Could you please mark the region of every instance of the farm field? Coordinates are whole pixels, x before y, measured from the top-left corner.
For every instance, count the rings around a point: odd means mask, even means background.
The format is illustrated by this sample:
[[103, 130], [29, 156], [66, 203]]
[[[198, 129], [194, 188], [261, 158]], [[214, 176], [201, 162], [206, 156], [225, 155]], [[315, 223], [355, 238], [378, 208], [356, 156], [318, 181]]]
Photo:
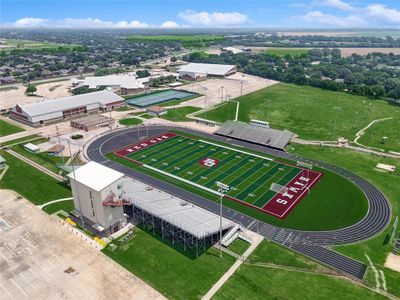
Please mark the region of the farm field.
[[[271, 127], [281, 129], [285, 128], [299, 135], [300, 139], [319, 140], [335, 140], [340, 136], [353, 140], [357, 132], [373, 120], [388, 117], [400, 120], [400, 106], [396, 106], [383, 100], [372, 100], [366, 97], [334, 92], [306, 86], [299, 86], [288, 84], [278, 84], [235, 99], [240, 103], [239, 116], [239, 121], [248, 122], [252, 119], [265, 120], [270, 122]], [[229, 101], [228, 103], [198, 116], [222, 123], [227, 120], [234, 120], [237, 104]], [[393, 128], [389, 122], [383, 122], [378, 125], [383, 127], [379, 129], [387, 134], [389, 141], [400, 141], [400, 131]], [[369, 129], [374, 134], [375, 126]], [[400, 150], [395, 146], [390, 149]], [[384, 144], [379, 148], [385, 148]]]
[[226, 38], [222, 35], [149, 35], [145, 36], [141, 35], [137, 35], [135, 36], [131, 36], [127, 37], [127, 40], [133, 42], [146, 42], [150, 43], [167, 42], [180, 42], [186, 46], [205, 46], [209, 42], [218, 41], [222, 41]]
[[272, 48], [273, 47], [266, 49], [264, 53], [272, 55], [282, 56], [289, 55], [294, 57], [302, 55], [307, 53], [309, 49], [305, 48], [278, 48], [280, 47]]
[[[393, 216], [397, 216], [400, 212], [400, 205], [397, 199], [400, 192], [399, 176], [394, 174], [378, 171], [375, 167], [378, 162], [393, 165], [400, 169], [400, 164], [398, 160], [394, 159], [385, 158], [359, 153], [345, 149], [339, 149], [299, 145], [291, 145], [288, 150], [294, 153], [332, 163], [339, 166], [346, 168], [368, 180], [382, 190], [388, 198], [392, 206], [392, 212]], [[392, 251], [394, 245], [384, 245], [384, 241], [387, 234], [389, 234], [394, 219], [392, 223], [382, 232], [373, 238], [358, 244], [341, 246], [334, 247], [334, 250], [356, 259], [368, 265], [369, 263], [365, 255], [369, 256], [376, 267], [384, 272], [387, 283], [388, 291], [398, 297], [400, 296], [400, 287], [398, 283], [400, 279], [400, 274], [392, 270], [383, 267], [387, 254]], [[368, 267], [365, 280], [371, 287], [375, 287], [375, 277], [372, 270]]]
[[7, 52], [13, 50], [35, 49], [40, 49], [49, 48], [51, 49], [61, 47], [73, 47], [76, 45], [71, 45], [57, 44], [44, 42], [27, 40], [17, 40], [7, 39], [4, 44], [0, 46], [0, 52], [3, 51]]
[[112, 251], [110, 246], [102, 250], [107, 255], [131, 272], [149, 284], [170, 299], [200, 299], [225, 272], [234, 262], [234, 258], [224, 254], [221, 260], [218, 254], [218, 250], [214, 248], [210, 248], [201, 254], [197, 259], [188, 251], [184, 252], [180, 247], [163, 240], [157, 236], [152, 235], [146, 231], [138, 228], [134, 238]]
[[0, 119], [0, 137], [6, 136], [12, 134], [24, 131], [24, 129], [9, 123], [5, 121]]
[[[307, 171], [292, 165], [288, 165], [284, 163], [253, 152], [246, 152], [245, 149], [238, 150], [208, 141], [176, 132], [168, 139], [148, 147], [143, 147], [139, 145], [129, 145], [106, 156], [137, 170], [182, 187], [214, 201], [218, 201], [219, 195], [215, 182], [220, 181], [230, 185], [231, 189], [227, 194], [224, 201], [224, 205], [264, 221], [280, 226], [298, 229], [315, 230], [325, 230], [347, 226], [355, 223], [363, 217], [367, 210], [367, 204], [363, 193], [351, 183], [343, 178], [325, 170], [319, 170]], [[286, 184], [286, 188], [292, 188], [293, 183], [301, 179], [302, 175], [309, 179], [310, 184], [306, 184], [307, 188], [301, 190], [296, 190], [296, 196], [288, 200], [285, 195], [270, 191], [271, 183]], [[333, 219], [331, 211], [342, 211]], [[182, 153], [179, 158], [175, 157], [176, 152]], [[333, 188], [340, 185], [341, 189]], [[324, 173], [318, 183], [318, 179]]]

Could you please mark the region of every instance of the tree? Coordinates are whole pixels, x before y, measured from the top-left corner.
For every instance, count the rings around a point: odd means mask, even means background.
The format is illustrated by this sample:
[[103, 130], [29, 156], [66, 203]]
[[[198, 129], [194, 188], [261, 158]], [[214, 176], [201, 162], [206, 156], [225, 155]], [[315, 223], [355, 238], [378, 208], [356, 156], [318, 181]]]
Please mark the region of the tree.
[[27, 90], [26, 88], [26, 93], [29, 95], [33, 95], [37, 90], [37, 88], [36, 87], [32, 85], [28, 85]]

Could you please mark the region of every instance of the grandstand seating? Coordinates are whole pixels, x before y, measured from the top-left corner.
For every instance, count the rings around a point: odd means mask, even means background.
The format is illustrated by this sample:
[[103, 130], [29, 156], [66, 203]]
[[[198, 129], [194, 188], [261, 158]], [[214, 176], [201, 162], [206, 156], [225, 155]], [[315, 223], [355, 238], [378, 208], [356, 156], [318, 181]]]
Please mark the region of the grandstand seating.
[[294, 134], [287, 130], [280, 130], [258, 126], [236, 121], [227, 121], [217, 130], [216, 134], [233, 138], [243, 140], [262, 145], [280, 149], [284, 149], [290, 141]]

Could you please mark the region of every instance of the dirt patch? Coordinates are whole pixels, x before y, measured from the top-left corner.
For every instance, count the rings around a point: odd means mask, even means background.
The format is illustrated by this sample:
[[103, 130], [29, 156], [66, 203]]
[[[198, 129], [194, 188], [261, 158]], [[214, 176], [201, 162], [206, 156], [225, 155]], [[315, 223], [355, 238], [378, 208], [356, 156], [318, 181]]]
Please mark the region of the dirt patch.
[[400, 54], [400, 48], [339, 48], [343, 57], [347, 57], [352, 55], [354, 53], [360, 55], [366, 55], [370, 53], [376, 52], [388, 54], [391, 53], [398, 55]]
[[164, 299], [164, 297], [140, 279], [130, 273], [100, 252], [87, 245], [84, 241], [65, 230], [55, 217], [50, 216], [43, 212], [25, 199], [15, 202], [18, 195], [11, 191], [0, 190], [0, 224], [4, 224], [0, 228], [0, 295], [8, 299], [130, 299]]
[[387, 257], [384, 266], [385, 267], [395, 271], [400, 272], [400, 255], [396, 255], [392, 253], [390, 253]]

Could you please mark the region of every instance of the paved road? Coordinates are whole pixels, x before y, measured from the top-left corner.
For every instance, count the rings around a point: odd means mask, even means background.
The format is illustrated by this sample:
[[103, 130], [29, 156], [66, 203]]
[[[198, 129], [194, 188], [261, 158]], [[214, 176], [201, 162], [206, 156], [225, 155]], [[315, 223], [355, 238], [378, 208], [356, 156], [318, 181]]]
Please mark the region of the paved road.
[[[261, 146], [193, 130], [166, 126], [149, 126], [147, 135], [152, 136], [174, 129], [181, 130], [189, 133], [227, 143], [248, 148], [283, 158], [288, 159], [308, 162], [336, 173], [348, 179], [360, 188], [365, 194], [369, 203], [369, 209], [365, 218], [356, 224], [342, 229], [327, 231], [305, 231], [286, 229], [271, 225], [248, 216], [224, 206], [223, 212], [224, 216], [240, 224], [245, 227], [262, 235], [266, 238], [309, 257], [321, 263], [357, 278], [362, 279], [368, 266], [364, 264], [335, 252], [328, 247], [332, 245], [355, 243], [372, 237], [384, 229], [391, 220], [391, 207], [383, 193], [373, 185], [359, 176], [345, 169], [329, 164], [280, 151], [266, 148]], [[136, 128], [132, 127], [103, 135], [95, 140], [88, 146], [87, 155], [92, 160], [122, 172], [128, 176], [132, 177], [194, 203], [215, 213], [219, 213], [219, 205], [216, 203], [173, 185], [136, 171], [107, 159], [105, 154], [138, 140], [138, 133]], [[141, 133], [142, 137], [145, 132], [142, 128]]]

